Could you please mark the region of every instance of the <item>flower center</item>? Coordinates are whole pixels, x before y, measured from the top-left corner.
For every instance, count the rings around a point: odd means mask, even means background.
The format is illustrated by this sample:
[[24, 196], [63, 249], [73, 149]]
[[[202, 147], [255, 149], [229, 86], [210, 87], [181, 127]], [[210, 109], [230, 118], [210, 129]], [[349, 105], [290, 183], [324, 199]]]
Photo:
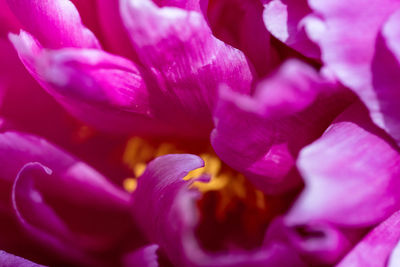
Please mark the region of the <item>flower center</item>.
[[204, 248], [213, 251], [228, 249], [235, 247], [250, 249], [260, 245], [263, 240], [265, 230], [272, 218], [284, 212], [287, 208], [287, 201], [282, 201], [280, 197], [267, 196], [256, 188], [241, 174], [224, 164], [213, 151], [210, 145], [201, 144], [196, 147], [191, 144], [182, 145], [182, 143], [151, 141], [137, 137], [133, 137], [127, 143], [123, 157], [123, 162], [132, 170], [133, 176], [124, 180], [123, 185], [126, 191], [132, 192], [136, 189], [138, 177], [143, 173], [148, 163], [156, 157], [168, 154], [185, 153], [197, 154], [204, 160], [205, 166], [190, 172], [183, 180], [195, 179], [205, 175], [211, 178], [207, 182], [200, 180], [193, 182], [191, 187], [199, 190], [202, 194], [197, 204], [200, 216], [196, 233], [201, 244]]

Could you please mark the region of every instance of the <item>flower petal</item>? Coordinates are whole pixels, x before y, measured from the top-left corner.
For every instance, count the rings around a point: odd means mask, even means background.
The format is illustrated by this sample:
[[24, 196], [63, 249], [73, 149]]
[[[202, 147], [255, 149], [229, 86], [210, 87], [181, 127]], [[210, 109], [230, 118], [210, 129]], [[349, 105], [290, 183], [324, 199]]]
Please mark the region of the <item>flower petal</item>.
[[311, 11], [306, 0], [264, 0], [264, 22], [266, 27], [274, 37], [281, 41], [290, 47], [296, 50], [305, 56], [316, 59], [320, 59], [320, 51], [318, 46], [307, 37], [302, 21]]
[[[126, 59], [109, 54], [100, 50], [88, 49], [76, 49], [44, 50], [29, 33], [22, 32], [19, 36], [9, 35], [24, 65], [39, 83], [59, 102], [72, 114], [82, 120], [102, 130], [120, 133], [141, 133], [161, 135], [173, 130], [163, 122], [156, 119], [150, 106], [150, 93], [143, 77], [141, 69]], [[184, 127], [178, 129], [185, 134]]]
[[373, 267], [378, 266], [388, 266], [388, 259], [393, 250], [396, 246], [400, 237], [400, 212], [396, 212], [391, 217], [387, 219], [374, 229], [350, 251], [347, 255], [336, 267], [359, 266]]
[[[0, 134], [0, 161], [2, 165], [0, 172], [0, 188], [1, 192], [0, 207], [4, 206], [4, 211], [11, 210], [10, 200], [12, 195], [14, 209], [17, 215], [16, 217], [27, 232], [28, 236], [45, 248], [65, 260], [87, 263], [94, 260], [90, 253], [102, 253], [102, 261], [107, 262], [108, 258], [117, 256], [106, 253], [118, 243], [126, 238], [132, 238], [130, 244], [142, 241], [131, 237], [132, 222], [128, 211], [129, 195], [106, 180], [106, 178], [88, 166], [38, 137], [11, 131]], [[10, 189], [14, 182], [13, 190]], [[49, 166], [51, 170], [44, 166]]]
[[[32, 163], [24, 166], [19, 173], [14, 183], [12, 195], [13, 205], [18, 219], [25, 229], [36, 238], [53, 249], [68, 260], [77, 261], [86, 264], [93, 264], [81, 251], [73, 246], [64, 245], [67, 241], [71, 242], [70, 237], [71, 239], [70, 233], [67, 227], [58, 216], [55, 215], [54, 211], [45, 204], [42, 196], [38, 191], [33, 188], [34, 179], [32, 176], [42, 175], [38, 172], [44, 171], [47, 175], [51, 175], [51, 170], [38, 163]], [[57, 236], [62, 238], [64, 242], [62, 242], [53, 236]], [[47, 229], [44, 232], [41, 228]], [[40, 223], [42, 225], [35, 226]]]
[[104, 33], [105, 45], [111, 52], [124, 56], [131, 59], [137, 59], [136, 53], [131, 45], [128, 33], [123, 24], [121, 16], [119, 10], [119, 1], [97, 0], [96, 2], [98, 15], [100, 24], [103, 32]]
[[73, 47], [96, 48], [101, 48], [98, 41], [91, 31], [82, 25], [79, 15], [75, 7], [70, 1], [66, 0], [50, 1], [52, 0], [7, 0], [8, 5], [23, 26], [25, 30], [30, 32], [46, 47], [50, 48]]
[[[366, 105], [369, 107], [375, 122], [386, 131], [400, 144], [400, 108], [399, 110], [400, 100], [399, 86], [400, 80], [400, 48], [398, 44], [400, 40], [400, 32], [398, 28], [400, 21], [400, 10], [392, 15], [383, 26], [379, 36], [378, 36], [374, 58], [372, 65], [372, 80], [374, 97], [371, 99], [364, 99]], [[371, 109], [375, 104], [377, 105], [377, 109]]]
[[[373, 121], [382, 128], [390, 133], [392, 125], [391, 121], [388, 130], [386, 119], [382, 117], [381, 108], [386, 112], [393, 107], [387, 107], [385, 99], [390, 90], [374, 89], [372, 71], [376, 71], [377, 66], [371, 66], [374, 57], [375, 45], [379, 30], [391, 13], [400, 7], [400, 2], [396, 0], [375, 0], [366, 2], [362, 0], [330, 0], [324, 1], [310, 0], [309, 3], [314, 12], [310, 19], [305, 22], [307, 31], [314, 41], [318, 42], [322, 52], [322, 59], [326, 66], [331, 69], [341, 82], [355, 92], [368, 108]], [[382, 59], [385, 65], [375, 62], [374, 65], [379, 64], [379, 68], [392, 71], [385, 63], [386, 59]], [[398, 130], [394, 130], [394, 138], [398, 138]], [[396, 31], [393, 27], [390, 31]], [[383, 74], [378, 72], [378, 76]], [[350, 27], [355, 30], [349, 30]]]
[[1, 266], [4, 267], [45, 267], [42, 265], [40, 265], [32, 262], [25, 259], [8, 253], [4, 251], [0, 250], [0, 258]]
[[330, 121], [348, 105], [351, 100], [341, 88], [337, 89], [335, 84], [331, 84], [318, 75], [311, 67], [298, 61], [293, 60], [285, 63], [275, 75], [259, 84], [254, 97], [240, 95], [225, 89], [221, 91], [220, 100], [214, 115], [216, 127], [212, 133], [211, 140], [214, 149], [221, 159], [233, 168], [244, 174], [258, 187], [262, 190], [269, 193], [278, 193], [298, 185], [300, 180], [294, 169], [295, 161], [298, 151], [304, 146], [316, 139], [328, 126]]
[[160, 87], [159, 95], [163, 95], [170, 105], [167, 110], [163, 104], [159, 102], [160, 115], [171, 117], [172, 106], [177, 114], [188, 116], [186, 121], [195, 121], [198, 125], [202, 125], [210, 131], [212, 124], [211, 113], [217, 97], [217, 90], [220, 83], [225, 83], [231, 86], [235, 91], [246, 94], [250, 92], [253, 76], [245, 57], [241, 52], [214, 38], [201, 12], [187, 10], [170, 6], [159, 7], [150, 0], [122, 0], [120, 9], [124, 23], [130, 34], [131, 41], [142, 63], [154, 72]]
[[307, 186], [287, 217], [287, 222], [292, 225], [302, 224], [312, 221], [324, 221], [341, 225], [360, 226], [368, 226], [378, 223], [400, 207], [400, 197], [398, 193], [400, 169], [400, 154], [392, 140], [381, 130], [372, 123], [365, 108], [359, 103], [352, 106], [336, 119], [322, 137], [301, 151], [298, 162], [298, 166]]
[[162, 156], [156, 159], [149, 164], [145, 172], [138, 180], [138, 186], [133, 196], [133, 213], [138, 224], [151, 242], [159, 244], [161, 249], [175, 266], [293, 266], [303, 266], [297, 256], [292, 254], [292, 250], [280, 243], [273, 243], [255, 250], [249, 251], [236, 250], [212, 253], [202, 249], [196, 236], [196, 227], [199, 222], [199, 216], [196, 203], [199, 197], [199, 192], [187, 188], [192, 183], [181, 179], [191, 170], [201, 167], [203, 163], [201, 159], [193, 155], [182, 154]]
[[208, 6], [207, 17], [214, 34], [223, 41], [241, 50], [252, 62], [259, 76], [263, 77], [279, 63], [277, 53], [270, 42], [270, 35], [264, 25], [262, 16], [263, 10], [263, 6], [259, 0], [234, 0], [210, 0]]
[[159, 267], [157, 251], [158, 249], [158, 245], [149, 245], [147, 246], [139, 249], [125, 256], [123, 260], [123, 266], [126, 267], [140, 266], [143, 267]]
[[351, 248], [354, 243], [359, 240], [359, 234], [349, 231], [346, 232], [339, 228], [328, 224], [320, 223], [312, 223], [296, 227], [288, 227], [282, 218], [277, 218], [270, 223], [266, 239], [270, 241], [281, 240], [291, 245], [296, 252], [301, 255], [302, 259], [308, 262], [310, 266], [333, 265], [345, 255]]

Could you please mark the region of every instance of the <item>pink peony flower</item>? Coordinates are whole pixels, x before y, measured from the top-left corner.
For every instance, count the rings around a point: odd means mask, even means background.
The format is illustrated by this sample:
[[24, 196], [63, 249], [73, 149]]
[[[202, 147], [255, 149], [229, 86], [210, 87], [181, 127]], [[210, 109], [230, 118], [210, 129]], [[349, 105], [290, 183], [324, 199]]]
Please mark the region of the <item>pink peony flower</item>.
[[395, 0], [374, 1], [254, 0], [233, 1], [217, 0], [118, 0], [8, 0], [0, 3], [0, 237], [0, 266], [297, 266], [397, 266], [399, 262], [399, 220], [400, 198], [398, 194], [400, 162], [397, 81], [399, 66], [397, 38], [400, 2]]

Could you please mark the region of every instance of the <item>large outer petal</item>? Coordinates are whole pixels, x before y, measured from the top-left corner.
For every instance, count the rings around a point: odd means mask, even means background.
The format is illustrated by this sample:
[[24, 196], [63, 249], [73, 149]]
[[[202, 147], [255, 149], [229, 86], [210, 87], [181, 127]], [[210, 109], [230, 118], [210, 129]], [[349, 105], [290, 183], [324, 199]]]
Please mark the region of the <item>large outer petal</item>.
[[350, 226], [369, 226], [380, 222], [400, 207], [400, 196], [399, 192], [400, 180], [400, 154], [393, 141], [380, 129], [373, 124], [361, 102], [350, 107], [341, 115], [334, 122], [321, 138], [301, 151], [298, 162], [299, 169], [305, 181], [306, 187], [287, 217], [287, 223], [292, 224], [302, 224], [311, 221], [321, 221]]
[[398, 265], [388, 265], [389, 257], [396, 246], [400, 238], [400, 212], [396, 212], [389, 218], [375, 228], [363, 239], [348, 254], [336, 267], [346, 267], [350, 266], [359, 267], [384, 267], [388, 266], [393, 267]]
[[[142, 70], [126, 59], [93, 49], [73, 49], [47, 50], [42, 48], [32, 36], [22, 31], [19, 36], [11, 35], [10, 37], [24, 65], [37, 81], [59, 102], [71, 113], [80, 119], [100, 129], [111, 132], [123, 133], [152, 134], [162, 135], [173, 131], [161, 121], [156, 119], [149, 102], [153, 96], [149, 95], [148, 87], [142, 75]], [[178, 130], [185, 134], [184, 126]]]
[[[385, 21], [393, 11], [400, 7], [400, 1], [396, 0], [374, 0], [370, 1], [356, 0], [329, 0], [325, 1], [313, 0], [309, 0], [310, 7], [314, 10], [314, 14], [310, 18], [306, 20], [306, 29], [310, 37], [318, 43], [322, 52], [322, 59], [326, 66], [331, 69], [342, 83], [352, 89], [361, 99], [365, 103], [369, 110], [372, 118], [375, 123], [390, 133], [390, 129], [387, 128], [385, 120], [382, 116], [381, 109], [382, 107], [387, 110], [386, 103], [380, 103], [381, 96], [375, 90], [373, 86], [373, 79], [371, 71], [373, 69], [371, 65], [374, 57], [376, 39], [379, 31]], [[380, 68], [387, 70], [386, 66], [380, 64]], [[398, 139], [398, 132], [393, 136]]]
[[138, 180], [138, 186], [133, 196], [133, 214], [142, 230], [151, 242], [159, 244], [161, 249], [176, 266], [259, 266], [303, 266], [296, 254], [283, 244], [276, 242], [252, 251], [235, 250], [215, 253], [210, 253], [202, 249], [195, 234], [196, 227], [199, 222], [199, 216], [196, 203], [199, 197], [199, 192], [187, 189], [191, 182], [181, 180], [190, 170], [201, 167], [203, 163], [201, 159], [193, 155], [182, 154], [180, 155], [169, 155], [157, 158], [149, 164], [145, 172]]
[[73, 4], [68, 0], [6, 0], [9, 6], [22, 25], [24, 29], [30, 32], [46, 47], [52, 48], [71, 47], [99, 48], [100, 46], [98, 41], [91, 31], [86, 28], [82, 23], [78, 12]]
[[316, 59], [320, 59], [320, 51], [317, 45], [310, 40], [306, 34], [302, 20], [308, 15], [311, 11], [306, 0], [264, 0], [264, 12], [263, 16], [265, 25], [266, 27], [274, 37], [281, 41], [290, 47], [296, 50], [305, 56]]
[[314, 69], [303, 63], [294, 60], [286, 62], [276, 74], [259, 84], [255, 95], [251, 97], [240, 95], [225, 89], [221, 91], [220, 100], [214, 115], [216, 127], [212, 133], [211, 140], [214, 149], [221, 159], [235, 169], [244, 174], [257, 186], [262, 190], [269, 193], [282, 191], [298, 185], [299, 180], [294, 169], [296, 157], [300, 149], [320, 136], [330, 123], [351, 101], [342, 88], [323, 79]]
[[[181, 8], [167, 6], [159, 7], [150, 0], [121, 0], [120, 9], [124, 23], [130, 34], [131, 41], [142, 63], [153, 71], [157, 78], [160, 88], [158, 94], [166, 97], [161, 100], [170, 103], [167, 110], [161, 102], [157, 105], [159, 109], [159, 114], [167, 119], [172, 117], [176, 120], [186, 115], [186, 119], [195, 122], [206, 130], [210, 130], [212, 126], [211, 113], [217, 97], [219, 83], [228, 83], [235, 91], [246, 94], [250, 92], [253, 75], [243, 53], [225, 44], [213, 36], [201, 12], [186, 10]], [[163, 1], [163, 6], [172, 1]]]

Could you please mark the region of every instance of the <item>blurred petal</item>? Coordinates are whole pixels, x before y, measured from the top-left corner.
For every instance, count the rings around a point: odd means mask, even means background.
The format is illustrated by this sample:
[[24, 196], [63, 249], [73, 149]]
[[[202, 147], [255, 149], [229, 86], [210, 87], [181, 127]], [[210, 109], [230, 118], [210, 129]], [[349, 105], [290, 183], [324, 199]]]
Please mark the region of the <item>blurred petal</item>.
[[99, 48], [100, 46], [98, 41], [91, 31], [82, 25], [79, 14], [74, 5], [68, 0], [59, 0], [55, 1], [47, 0], [6, 0], [9, 6], [25, 30], [31, 33], [46, 47], [51, 48], [72, 47], [95, 48]]
[[388, 264], [389, 257], [399, 240], [400, 236], [400, 212], [393, 213], [393, 215], [371, 231], [366, 237], [357, 244], [337, 266], [338, 267], [356, 266], [375, 267], [392, 267], [392, 265]]
[[111, 52], [133, 59], [137, 59], [136, 53], [131, 45], [128, 33], [123, 24], [121, 16], [119, 10], [119, 1], [101, 0], [96, 1], [98, 15], [100, 24], [103, 32], [104, 33], [105, 45]]
[[220, 100], [216, 109], [214, 116], [216, 127], [212, 133], [211, 140], [214, 149], [221, 159], [233, 168], [247, 176], [260, 189], [269, 193], [276, 193], [299, 185], [300, 180], [293, 169], [297, 155], [300, 149], [320, 136], [330, 123], [352, 100], [340, 87], [325, 80], [316, 73], [314, 69], [303, 63], [294, 60], [286, 62], [276, 74], [260, 83], [254, 96], [250, 97], [237, 94], [227, 89], [221, 90]]
[[263, 6], [259, 0], [211, 0], [208, 5], [207, 18], [216, 37], [229, 44], [241, 50], [251, 61], [260, 77], [265, 76], [273, 68], [278, 64], [278, 56], [270, 42], [270, 35], [264, 25], [262, 16], [263, 10]]
[[[73, 260], [86, 264], [94, 265], [79, 249], [74, 246], [64, 244], [67, 242], [71, 242], [71, 237], [66, 225], [62, 221], [54, 212], [51, 208], [46, 205], [42, 196], [39, 191], [35, 190], [33, 185], [36, 175], [41, 175], [40, 171], [46, 173], [43, 175], [51, 175], [51, 170], [46, 168], [38, 163], [32, 163], [24, 166], [19, 173], [15, 181], [12, 195], [13, 205], [18, 219], [23, 226], [30, 234], [56, 251], [66, 259]], [[61, 237], [62, 241], [54, 237], [55, 236]], [[44, 228], [46, 230], [41, 230], [40, 228]], [[35, 224], [39, 224], [39, 226], [35, 226]]]
[[349, 108], [337, 118], [321, 138], [301, 151], [298, 162], [298, 166], [306, 185], [305, 189], [286, 219], [289, 224], [294, 225], [302, 224], [311, 221], [324, 221], [341, 225], [360, 226], [369, 226], [377, 223], [384, 219], [400, 207], [400, 195], [398, 189], [400, 185], [399, 175], [400, 157], [399, 151], [392, 140], [381, 130], [372, 123], [365, 108], [358, 102]]
[[266, 240], [270, 242], [280, 240], [289, 244], [294, 248], [297, 253], [312, 266], [328, 265], [331, 266], [343, 257], [348, 252], [359, 236], [357, 234], [354, 239], [354, 233], [348, 233], [338, 228], [328, 224], [319, 224], [312, 223], [293, 228], [285, 225], [282, 218], [278, 218], [270, 223], [267, 235]]
[[[370, 109], [374, 118], [376, 123], [393, 137], [394, 137], [398, 144], [400, 143], [400, 58], [400, 48], [399, 44], [400, 40], [400, 31], [398, 27], [400, 20], [400, 11], [396, 11], [384, 25], [377, 40], [375, 54], [372, 64], [373, 80], [373, 92], [374, 98], [370, 99], [364, 99], [365, 103]], [[371, 109], [375, 104], [378, 105], [376, 110]]]
[[196, 237], [196, 227], [199, 222], [199, 216], [196, 203], [199, 197], [199, 192], [189, 189], [190, 182], [181, 179], [191, 170], [201, 167], [203, 163], [201, 159], [193, 155], [181, 154], [163, 156], [156, 159], [149, 164], [145, 172], [138, 180], [138, 186], [133, 196], [133, 213], [139, 225], [150, 241], [159, 244], [161, 249], [176, 266], [259, 266], [302, 266], [301, 262], [297, 256], [292, 254], [292, 250], [280, 243], [273, 243], [255, 250], [248, 251], [236, 250], [216, 252], [212, 253], [202, 249]]
[[137, 266], [144, 267], [158, 267], [159, 265], [157, 259], [158, 261], [157, 249], [158, 251], [158, 245], [150, 245], [139, 249], [124, 257], [123, 262], [123, 266], [126, 267], [133, 267]]
[[320, 51], [317, 45], [310, 41], [306, 34], [302, 21], [307, 14], [311, 13], [311, 11], [306, 0], [264, 0], [264, 21], [265, 25], [272, 35], [276, 38], [305, 56], [316, 59], [320, 59]]
[[[150, 0], [122, 0], [120, 9], [124, 23], [130, 34], [132, 44], [137, 52], [142, 63], [154, 72], [160, 87], [159, 95], [165, 95], [164, 101], [170, 104], [166, 110], [162, 102], [155, 105], [159, 110], [159, 114], [167, 119], [186, 116], [186, 121], [191, 121], [209, 131], [212, 126], [211, 113], [217, 97], [217, 90], [220, 83], [225, 83], [232, 86], [235, 91], [246, 94], [250, 92], [253, 76], [245, 57], [241, 52], [214, 38], [201, 12], [187, 10], [169, 6], [159, 7]], [[169, 4], [170, 1], [163, 1], [163, 4]]]
[[142, 75], [142, 70], [126, 59], [109, 54], [100, 50], [88, 49], [78, 49], [44, 50], [29, 34], [22, 32], [19, 36], [11, 35], [10, 37], [25, 66], [38, 82], [59, 102], [71, 113], [78, 118], [102, 130], [120, 133], [144, 133], [161, 135], [171, 129], [162, 122], [155, 119], [149, 103], [149, 94], [147, 86]]
[[4, 251], [0, 250], [0, 258], [1, 266], [4, 267], [43, 267], [43, 265], [36, 264], [23, 258], [15, 256]]
[[[130, 231], [132, 224], [128, 210], [129, 195], [108, 182], [106, 178], [85, 164], [48, 143], [44, 140], [37, 137], [16, 132], [5, 132], [0, 135], [0, 161], [2, 165], [0, 172], [1, 193], [0, 206], [4, 206], [5, 211], [11, 210], [10, 200], [12, 195], [13, 205], [17, 218], [26, 231], [29, 237], [35, 240], [59, 257], [72, 262], [93, 262], [93, 254], [101, 252], [104, 262], [111, 256], [106, 252], [126, 238], [131, 238]], [[141, 239], [129, 241], [134, 244]]]

